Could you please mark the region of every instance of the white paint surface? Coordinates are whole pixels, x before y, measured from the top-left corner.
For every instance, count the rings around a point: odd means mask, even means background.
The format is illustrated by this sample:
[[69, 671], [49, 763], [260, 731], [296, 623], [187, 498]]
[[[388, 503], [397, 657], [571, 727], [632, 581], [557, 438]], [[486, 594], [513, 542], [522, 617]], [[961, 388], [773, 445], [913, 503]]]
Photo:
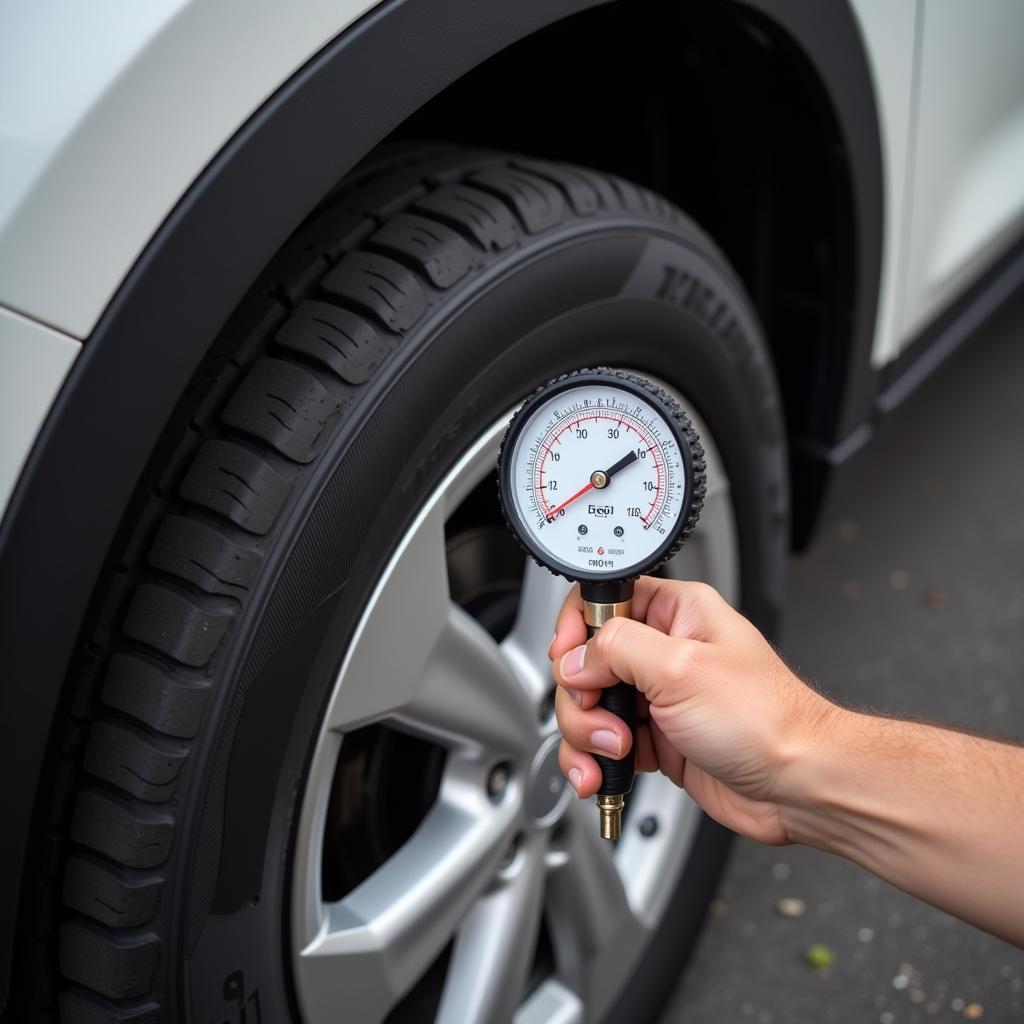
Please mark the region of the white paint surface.
[[909, 1], [894, 3], [890, 0], [854, 0], [852, 5], [865, 41], [879, 114], [884, 176], [883, 191], [884, 212], [883, 245], [879, 302], [872, 353], [872, 365], [881, 365], [897, 355], [901, 339], [902, 289], [909, 216], [904, 199], [910, 158], [915, 15], [917, 4]]
[[0, 6], [0, 304], [84, 339], [145, 245], [197, 175], [247, 118], [293, 73], [374, 3], [363, 0], [134, 0], [10, 0]]
[[920, 100], [913, 178], [908, 201], [912, 204], [902, 333], [910, 338], [1002, 253], [1024, 224], [1024, 4], [1019, 0], [928, 0], [923, 5]]

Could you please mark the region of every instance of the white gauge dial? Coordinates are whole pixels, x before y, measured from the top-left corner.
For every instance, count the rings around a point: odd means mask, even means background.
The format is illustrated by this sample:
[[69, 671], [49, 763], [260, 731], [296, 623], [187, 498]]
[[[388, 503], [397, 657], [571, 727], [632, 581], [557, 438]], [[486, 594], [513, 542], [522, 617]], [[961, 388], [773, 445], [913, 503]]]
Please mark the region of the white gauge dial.
[[559, 390], [528, 414], [516, 436], [509, 466], [508, 493], [520, 526], [549, 566], [557, 571], [624, 578], [651, 565], [674, 533], [687, 505], [687, 474], [677, 432], [656, 403], [615, 384], [583, 383]]

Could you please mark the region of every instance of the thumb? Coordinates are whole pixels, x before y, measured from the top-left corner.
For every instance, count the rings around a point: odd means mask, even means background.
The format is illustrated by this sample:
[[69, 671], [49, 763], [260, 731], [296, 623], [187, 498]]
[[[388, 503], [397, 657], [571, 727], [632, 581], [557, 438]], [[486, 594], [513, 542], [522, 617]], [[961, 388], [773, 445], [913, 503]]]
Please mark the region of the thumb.
[[581, 690], [608, 687], [620, 681], [632, 684], [654, 702], [654, 696], [662, 692], [668, 680], [681, 682], [685, 680], [687, 666], [702, 642], [681, 637], [671, 637], [647, 625], [628, 618], [615, 618], [608, 621], [585, 645], [575, 648], [564, 655], [555, 668], [557, 682]]

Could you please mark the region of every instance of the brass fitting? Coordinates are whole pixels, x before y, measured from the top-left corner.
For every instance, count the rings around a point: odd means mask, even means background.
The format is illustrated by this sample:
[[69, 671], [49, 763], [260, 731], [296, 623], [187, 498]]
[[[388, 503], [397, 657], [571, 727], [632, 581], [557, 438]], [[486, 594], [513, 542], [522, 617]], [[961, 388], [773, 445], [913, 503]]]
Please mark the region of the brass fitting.
[[596, 799], [600, 814], [600, 833], [602, 838], [614, 840], [620, 838], [621, 833], [622, 815], [624, 808], [624, 796], [618, 795], [597, 794]]
[[622, 617], [629, 618], [631, 611], [631, 600], [612, 603], [601, 603], [584, 600], [584, 616], [585, 624], [593, 629], [599, 628], [614, 617]]

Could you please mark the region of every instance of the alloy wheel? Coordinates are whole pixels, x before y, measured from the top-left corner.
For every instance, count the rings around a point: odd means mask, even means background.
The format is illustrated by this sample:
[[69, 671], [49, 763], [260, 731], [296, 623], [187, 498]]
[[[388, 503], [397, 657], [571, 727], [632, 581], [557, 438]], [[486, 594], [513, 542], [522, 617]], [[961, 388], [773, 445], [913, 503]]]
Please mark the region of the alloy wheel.
[[[297, 834], [292, 883], [292, 963], [300, 1009], [307, 1024], [335, 1021], [340, 1010], [357, 1020], [400, 1019], [399, 1009], [433, 976], [433, 991], [423, 994], [439, 1021], [568, 1022], [602, 1018], [632, 974], [683, 870], [700, 815], [688, 796], [659, 774], [638, 777], [622, 838], [616, 845], [598, 838], [593, 803], [576, 800], [559, 769], [547, 645], [568, 584], [526, 559], [510, 629], [502, 630], [453, 599], [453, 579], [459, 574], [445, 530], [476, 490], [490, 481], [509, 412], [473, 444], [431, 496], [400, 542], [365, 611], [341, 667], [315, 743]], [[421, 744], [422, 755], [391, 766], [399, 782], [370, 788], [370, 801], [391, 799], [375, 816], [398, 815], [394, 793], [426, 786], [407, 829], [341, 891], [325, 886], [325, 857], [352, 856], [361, 838], [361, 818], [340, 846], [329, 842], [328, 827], [346, 747], [368, 729], [383, 729]], [[708, 580], [733, 602], [738, 592], [738, 554], [729, 484], [712, 440], [694, 415], [708, 458], [709, 488], [700, 527], [666, 572], [674, 577]]]

